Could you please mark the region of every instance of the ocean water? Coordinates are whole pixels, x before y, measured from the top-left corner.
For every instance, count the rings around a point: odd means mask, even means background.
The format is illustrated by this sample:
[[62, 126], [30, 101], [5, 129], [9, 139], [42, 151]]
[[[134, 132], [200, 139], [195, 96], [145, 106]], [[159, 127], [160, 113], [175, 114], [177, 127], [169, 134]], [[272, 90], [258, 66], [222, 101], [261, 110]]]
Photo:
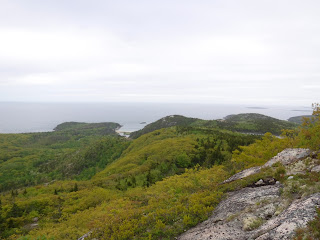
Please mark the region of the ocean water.
[[52, 131], [54, 127], [61, 123], [69, 121], [88, 122], [92, 123], [99, 122], [116, 122], [122, 125], [121, 131], [125, 131], [130, 132], [138, 130], [145, 126], [142, 122], [150, 123], [166, 116], [176, 114], [204, 119], [221, 119], [230, 114], [247, 113], [258, 113], [284, 120], [294, 116], [307, 115], [312, 113], [311, 106], [299, 106], [295, 107], [289, 106], [271, 106], [233, 105], [211, 104], [180, 104], [158, 103], [22, 103], [0, 102], [0, 133], [14, 133], [41, 132]]

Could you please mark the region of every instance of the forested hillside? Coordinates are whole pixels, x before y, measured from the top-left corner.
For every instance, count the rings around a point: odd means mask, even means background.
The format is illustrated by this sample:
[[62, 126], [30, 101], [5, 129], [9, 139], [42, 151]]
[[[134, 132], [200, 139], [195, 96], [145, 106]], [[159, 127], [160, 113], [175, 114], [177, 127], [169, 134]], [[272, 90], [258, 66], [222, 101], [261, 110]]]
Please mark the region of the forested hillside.
[[231, 115], [227, 116], [224, 121], [220, 121], [218, 125], [221, 128], [228, 129], [234, 131], [246, 132], [253, 133], [264, 133], [269, 132], [276, 135], [281, 135], [281, 130], [286, 129], [293, 129], [298, 126], [291, 122], [281, 120], [260, 114], [252, 113], [246, 113], [248, 114], [243, 114]]
[[276, 135], [280, 135], [282, 129], [292, 129], [297, 128], [298, 124], [294, 122], [290, 122], [255, 113], [246, 113], [244, 114], [231, 115], [219, 120], [205, 120], [194, 118], [190, 118], [178, 115], [174, 115], [165, 117], [155, 122], [151, 123], [147, 125], [142, 129], [132, 133], [130, 135], [131, 138], [136, 138], [142, 135], [159, 129], [164, 128], [175, 126], [194, 127], [201, 127], [222, 129], [247, 133], [259, 134], [263, 134], [269, 132]]
[[[280, 139], [267, 132], [264, 136], [243, 134], [205, 125], [202, 120], [194, 119], [184, 121], [184, 117], [178, 116], [179, 121], [185, 123], [175, 126], [169, 126], [144, 134], [133, 141], [113, 134], [118, 124], [100, 124], [94, 125], [79, 123], [66, 123], [58, 126], [55, 132], [27, 134], [0, 134], [0, 176], [1, 180], [0, 213], [0, 239], [76, 239], [90, 232], [88, 239], [172, 239], [191, 227], [208, 218], [215, 207], [228, 191], [250, 185], [266, 174], [283, 181], [281, 166], [276, 166], [268, 172], [250, 178], [225, 185], [219, 184], [231, 175], [249, 167], [262, 165], [268, 160], [287, 147], [308, 147], [315, 150], [319, 150], [320, 135], [318, 119], [304, 123], [298, 130], [285, 130]], [[245, 124], [245, 118], [233, 120]]]
[[170, 115], [172, 116], [167, 116], [147, 125], [142, 129], [137, 131], [130, 134], [130, 138], [134, 138], [133, 139], [137, 138], [142, 135], [162, 128], [166, 128], [176, 126], [189, 126], [193, 123], [198, 121], [201, 119], [194, 118], [190, 118], [179, 115]]
[[[54, 180], [70, 178], [81, 179], [88, 179], [97, 172], [103, 169], [109, 163], [119, 157], [121, 153], [126, 147], [128, 143], [125, 139], [118, 137], [114, 130], [121, 125], [113, 123], [85, 124], [71, 123], [68, 127], [60, 128], [62, 124], [56, 128], [60, 131], [41, 133], [15, 134], [0, 134], [0, 192], [52, 181]], [[77, 125], [77, 127], [72, 126]]]
[[312, 118], [312, 115], [301, 115], [303, 116], [298, 116], [289, 118], [288, 121], [291, 122], [299, 124], [302, 124], [304, 120], [304, 118], [308, 118], [308, 119]]

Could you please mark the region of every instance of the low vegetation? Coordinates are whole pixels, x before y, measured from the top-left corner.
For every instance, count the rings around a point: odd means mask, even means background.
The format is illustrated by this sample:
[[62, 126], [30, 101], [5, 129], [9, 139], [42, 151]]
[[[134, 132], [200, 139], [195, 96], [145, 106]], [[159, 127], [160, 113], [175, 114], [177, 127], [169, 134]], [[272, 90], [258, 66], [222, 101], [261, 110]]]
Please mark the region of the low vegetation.
[[[172, 239], [189, 228], [208, 218], [215, 207], [227, 192], [250, 185], [262, 178], [272, 177], [285, 183], [283, 166], [275, 165], [258, 174], [227, 184], [218, 184], [233, 174], [246, 168], [261, 165], [286, 147], [307, 147], [319, 151], [320, 136], [319, 131], [318, 109], [316, 105], [314, 121], [307, 122], [297, 130], [285, 130], [280, 138], [268, 133], [263, 136], [243, 134], [206, 126], [200, 120], [195, 119], [182, 125], [168, 127], [143, 134], [135, 140], [130, 140], [114, 135], [114, 130], [118, 125], [112, 125], [110, 134], [99, 130], [100, 125], [95, 127], [83, 124], [63, 124], [53, 133], [21, 134], [12, 134], [0, 135], [0, 176], [2, 193], [0, 197], [0, 239], [76, 239], [90, 231], [90, 238], [113, 239]], [[248, 228], [255, 228], [262, 223], [258, 218]], [[317, 176], [310, 175], [304, 182], [309, 182]]]

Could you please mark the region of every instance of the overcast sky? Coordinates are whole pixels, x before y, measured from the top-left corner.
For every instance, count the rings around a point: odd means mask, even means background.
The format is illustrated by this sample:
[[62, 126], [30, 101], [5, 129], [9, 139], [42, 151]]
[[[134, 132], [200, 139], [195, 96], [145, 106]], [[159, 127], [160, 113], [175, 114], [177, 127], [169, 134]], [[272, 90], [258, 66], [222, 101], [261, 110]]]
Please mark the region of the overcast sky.
[[310, 106], [312, 102], [319, 102], [320, 82], [320, 0], [314, 0], [140, 0], [0, 0], [0, 101], [75, 102], [167, 102], [271, 104], [305, 105]]

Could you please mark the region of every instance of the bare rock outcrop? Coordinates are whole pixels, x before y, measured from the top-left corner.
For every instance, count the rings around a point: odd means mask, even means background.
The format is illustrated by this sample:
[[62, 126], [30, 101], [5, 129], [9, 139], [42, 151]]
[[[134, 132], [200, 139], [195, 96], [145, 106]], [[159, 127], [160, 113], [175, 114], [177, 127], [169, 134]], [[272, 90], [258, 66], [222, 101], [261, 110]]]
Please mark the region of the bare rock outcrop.
[[253, 167], [242, 171], [232, 176], [223, 182], [223, 183], [227, 183], [240, 179], [244, 178], [249, 176], [260, 172], [262, 167], [260, 166], [256, 167]]
[[305, 227], [309, 221], [315, 217], [316, 213], [316, 208], [320, 207], [320, 193], [314, 194], [304, 199], [298, 199], [289, 204], [285, 210], [281, 211], [287, 203], [280, 197], [281, 184], [266, 186], [256, 188], [245, 188], [230, 194], [227, 199], [222, 201], [217, 207], [209, 219], [181, 235], [178, 240], [207, 240], [211, 239], [220, 240], [243, 240], [247, 239], [264, 240], [271, 240], [292, 239], [296, 229], [300, 227]]
[[311, 169], [311, 172], [320, 172], [320, 165], [316, 166]]
[[91, 230], [90, 232], [89, 232], [85, 234], [76, 240], [84, 240], [89, 238], [92, 232]]
[[266, 163], [262, 166], [257, 167], [253, 167], [242, 171], [232, 176], [228, 179], [223, 182], [224, 183], [232, 182], [233, 181], [244, 178], [246, 177], [260, 172], [262, 168], [270, 167], [274, 164], [278, 162], [282, 163], [283, 165], [287, 165], [292, 164], [292, 163], [307, 157], [308, 156], [312, 153], [312, 151], [308, 149], [298, 148], [289, 148], [284, 150], [271, 159]]
[[320, 193], [317, 193], [310, 196], [305, 199], [300, 199], [293, 201], [291, 205], [279, 215], [264, 224], [258, 229], [252, 233], [251, 239], [262, 240], [267, 240], [271, 239], [275, 240], [290, 239], [292, 238], [297, 228], [304, 227], [306, 226], [308, 222], [314, 218], [316, 214], [316, 208], [320, 207]]
[[[305, 227], [309, 221], [313, 219], [316, 215], [316, 208], [320, 208], [320, 193], [305, 195], [295, 198], [291, 198], [284, 197], [281, 193], [287, 188], [272, 178], [261, 179], [254, 184], [237, 191], [232, 192], [227, 195], [225, 199], [220, 202], [209, 219], [199, 224], [178, 237], [179, 240], [206, 240], [210, 239], [221, 240], [243, 240], [247, 239], [258, 240], [269, 240], [292, 239], [296, 229]], [[270, 160], [263, 166], [245, 170], [231, 177], [225, 182], [229, 182], [249, 176], [258, 172], [265, 167], [271, 166], [277, 162], [281, 162], [290, 173], [303, 173], [307, 171], [318, 170], [319, 160], [310, 157], [311, 151], [307, 149], [286, 149]]]
[[288, 165], [294, 163], [294, 162], [305, 158], [311, 154], [312, 152], [311, 150], [302, 148], [289, 148], [287, 149], [286, 149], [281, 152], [274, 157], [269, 160], [268, 162], [263, 165], [263, 167], [270, 167], [274, 164], [278, 162], [282, 163], [284, 165]]
[[275, 199], [278, 199], [280, 195], [280, 184], [276, 185], [263, 186], [258, 188], [245, 188], [235, 192], [230, 193], [227, 199], [223, 200], [217, 207], [210, 218], [196, 227], [188, 231], [179, 237], [178, 239], [183, 240], [208, 239], [217, 239], [221, 240], [234, 239], [248, 239], [248, 233], [245, 229], [250, 226], [250, 222], [255, 222], [255, 216], [250, 214], [250, 208], [258, 206], [259, 203], [268, 202], [276, 202]]

